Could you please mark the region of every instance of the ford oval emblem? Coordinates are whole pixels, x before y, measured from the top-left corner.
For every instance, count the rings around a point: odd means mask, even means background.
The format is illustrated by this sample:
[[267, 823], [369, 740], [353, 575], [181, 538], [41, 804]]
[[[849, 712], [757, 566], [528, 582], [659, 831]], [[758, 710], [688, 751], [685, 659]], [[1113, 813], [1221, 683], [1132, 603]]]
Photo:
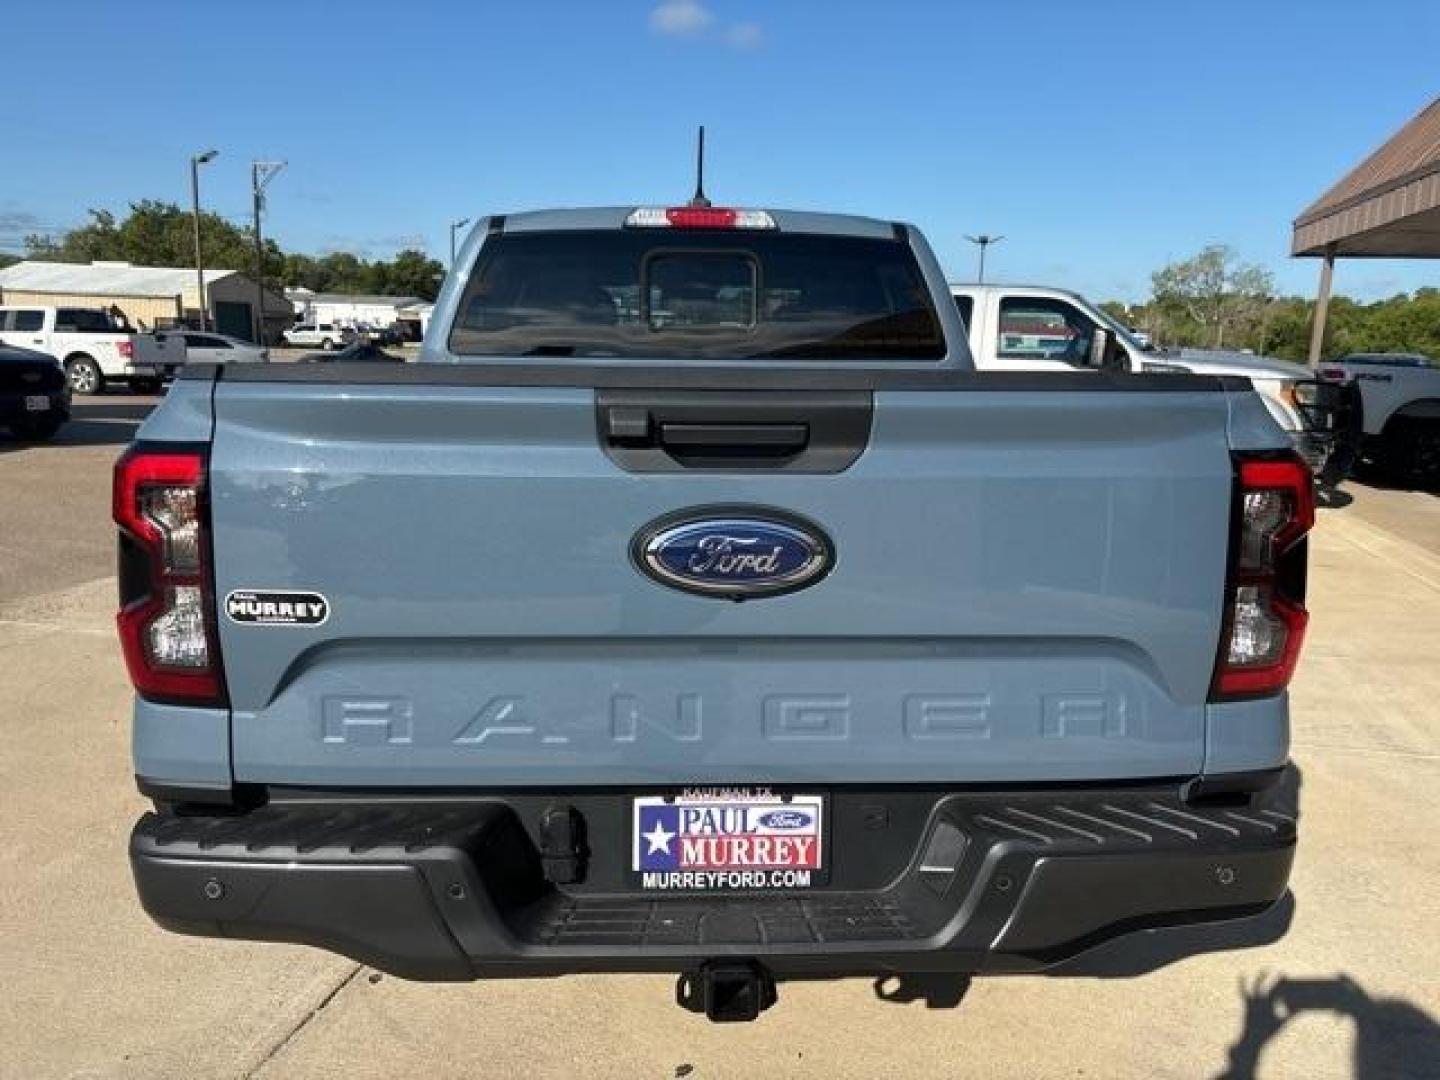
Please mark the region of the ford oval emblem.
[[789, 513], [751, 508], [718, 507], [670, 515], [646, 526], [636, 537], [633, 556], [641, 570], [664, 585], [697, 594], [739, 600], [791, 592], [813, 584], [827, 573], [835, 560], [829, 538], [815, 525]]
[[811, 820], [810, 814], [802, 810], [776, 810], [764, 814], [759, 817], [759, 823], [766, 828], [777, 830], [790, 830], [809, 827]]

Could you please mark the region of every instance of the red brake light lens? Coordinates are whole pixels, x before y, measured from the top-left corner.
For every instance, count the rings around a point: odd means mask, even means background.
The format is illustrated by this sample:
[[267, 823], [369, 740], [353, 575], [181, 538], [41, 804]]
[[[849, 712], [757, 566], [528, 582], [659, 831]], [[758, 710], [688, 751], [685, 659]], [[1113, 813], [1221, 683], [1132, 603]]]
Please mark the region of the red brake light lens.
[[115, 465], [112, 517], [120, 528], [121, 604], [117, 625], [129, 673], [137, 692], [148, 699], [191, 704], [223, 705], [212, 582], [208, 554], [205, 460], [203, 451], [152, 451], [132, 448]]
[[673, 227], [680, 228], [713, 229], [727, 229], [735, 227], [737, 216], [736, 210], [721, 208], [703, 208], [681, 207], [666, 209], [666, 218]]
[[1262, 696], [1279, 692], [1289, 683], [1297, 664], [1308, 620], [1304, 604], [1305, 550], [1301, 540], [1315, 523], [1311, 471], [1297, 455], [1274, 459], [1241, 459], [1237, 472], [1237, 532], [1226, 594], [1226, 611], [1211, 700], [1221, 700]]
[[1242, 502], [1239, 565], [1241, 572], [1263, 572], [1273, 567], [1277, 559], [1314, 525], [1314, 504], [1311, 472], [1302, 460], [1289, 458], [1281, 460], [1249, 460], [1240, 462], [1239, 475]]
[[682, 206], [669, 208], [651, 207], [637, 208], [626, 217], [625, 226], [632, 228], [645, 228], [774, 230], [778, 225], [768, 211], [717, 207]]
[[134, 354], [134, 347], [132, 342], [127, 340], [122, 340], [117, 343], [117, 351], [120, 357], [127, 359], [132, 359]]

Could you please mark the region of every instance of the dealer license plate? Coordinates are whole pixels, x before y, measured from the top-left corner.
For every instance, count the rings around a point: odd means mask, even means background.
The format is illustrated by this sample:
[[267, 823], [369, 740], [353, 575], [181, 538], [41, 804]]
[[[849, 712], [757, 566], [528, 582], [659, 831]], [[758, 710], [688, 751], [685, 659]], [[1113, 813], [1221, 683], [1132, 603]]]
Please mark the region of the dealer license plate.
[[807, 888], [819, 882], [823, 866], [824, 797], [817, 794], [779, 794], [698, 790], [671, 797], [638, 797], [633, 801], [632, 865], [642, 889], [696, 891]]
[[50, 410], [50, 401], [48, 397], [43, 395], [32, 395], [25, 397], [25, 407], [27, 411], [34, 412], [43, 412]]

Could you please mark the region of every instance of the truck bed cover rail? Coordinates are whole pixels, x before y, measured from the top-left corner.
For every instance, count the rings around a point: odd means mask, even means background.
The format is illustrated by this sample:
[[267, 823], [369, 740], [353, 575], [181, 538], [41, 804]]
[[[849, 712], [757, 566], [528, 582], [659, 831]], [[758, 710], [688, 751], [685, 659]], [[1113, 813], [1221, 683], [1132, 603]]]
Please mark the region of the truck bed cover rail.
[[1149, 392], [1242, 391], [1250, 389], [1249, 380], [1241, 377], [1161, 373], [971, 371], [951, 366], [920, 368], [902, 366], [808, 367], [782, 366], [772, 363], [690, 366], [639, 363], [604, 365], [570, 361], [544, 363], [338, 363], [243, 365], [190, 364], [180, 373], [180, 379], [253, 383], [290, 383], [323, 385], [522, 386], [596, 388], [806, 390], [959, 390], [977, 392]]

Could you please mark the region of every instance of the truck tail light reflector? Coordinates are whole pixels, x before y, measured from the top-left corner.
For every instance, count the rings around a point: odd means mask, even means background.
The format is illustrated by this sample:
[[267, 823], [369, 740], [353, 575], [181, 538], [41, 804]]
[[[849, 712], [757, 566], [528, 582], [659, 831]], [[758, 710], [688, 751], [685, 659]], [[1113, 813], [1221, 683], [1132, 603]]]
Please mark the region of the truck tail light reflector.
[[1237, 462], [1236, 533], [1232, 547], [1220, 648], [1210, 697], [1212, 701], [1256, 697], [1277, 693], [1289, 683], [1298, 661], [1308, 619], [1304, 604], [1306, 553], [1304, 538], [1315, 522], [1311, 471], [1297, 455], [1289, 454], [1276, 458], [1242, 458]]
[[741, 210], [717, 207], [684, 206], [665, 208], [655, 207], [639, 208], [629, 213], [624, 224], [628, 227], [647, 228], [706, 229], [777, 229], [777, 224], [768, 212], [761, 210]]
[[187, 704], [223, 705], [212, 576], [210, 571], [205, 453], [201, 450], [130, 448], [114, 466], [113, 517], [120, 529], [119, 546], [121, 609], [116, 619], [127, 666], [134, 688], [146, 699]]
[[125, 360], [133, 359], [134, 351], [134, 347], [132, 342], [127, 340], [120, 340], [116, 345], [118, 355]]

